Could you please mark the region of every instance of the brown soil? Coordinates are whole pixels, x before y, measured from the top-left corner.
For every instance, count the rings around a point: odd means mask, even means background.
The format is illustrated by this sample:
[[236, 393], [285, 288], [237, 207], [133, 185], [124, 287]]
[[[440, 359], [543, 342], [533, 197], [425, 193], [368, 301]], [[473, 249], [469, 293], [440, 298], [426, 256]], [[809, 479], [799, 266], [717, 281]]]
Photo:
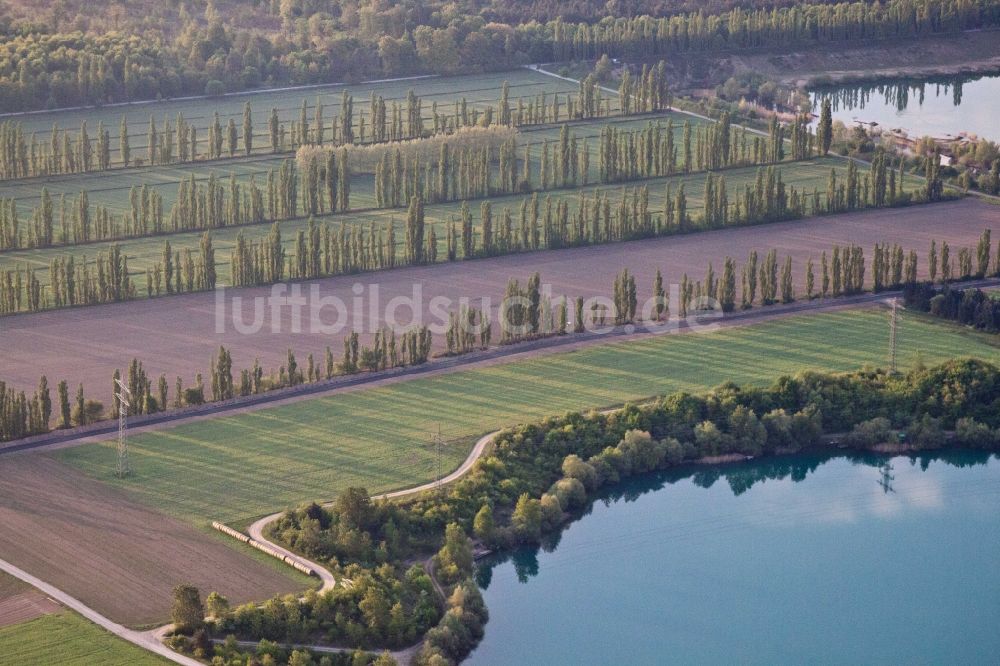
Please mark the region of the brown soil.
[[60, 609], [60, 605], [37, 590], [30, 590], [0, 600], [0, 627], [10, 626], [23, 623], [40, 616], [56, 612]]
[[[0, 526], [0, 554], [7, 560], [72, 595], [113, 620], [136, 627], [168, 620], [173, 586], [186, 582], [198, 586], [204, 595], [215, 589], [235, 603], [264, 599], [276, 594], [295, 591], [300, 587], [282, 572], [245, 556], [211, 536], [132, 501], [122, 493], [43, 455], [6, 458], [0, 469]], [[5, 611], [0, 603], [0, 625]]]
[[[801, 283], [808, 257], [818, 263], [821, 252], [837, 244], [856, 242], [869, 251], [876, 242], [898, 243], [921, 254], [921, 267], [932, 239], [949, 241], [955, 258], [959, 247], [973, 247], [984, 228], [992, 228], [994, 238], [1000, 236], [1000, 208], [970, 199], [949, 203], [838, 216], [591, 247], [542, 252], [318, 280], [323, 295], [339, 295], [350, 307], [353, 284], [378, 285], [382, 311], [393, 296], [410, 295], [416, 284], [424, 291], [424, 321], [431, 321], [428, 305], [431, 296], [470, 297], [474, 306], [485, 295], [496, 305], [510, 276], [524, 280], [536, 270], [555, 296], [609, 296], [615, 275], [626, 267], [636, 276], [640, 298], [648, 298], [656, 269], [662, 269], [666, 284], [679, 282], [684, 273], [701, 280], [710, 261], [719, 273], [724, 256], [737, 258], [738, 268], [750, 250], [777, 249], [779, 256], [792, 255], [797, 283]], [[233, 330], [231, 319], [224, 334], [215, 334], [215, 295], [208, 293], [19, 316], [1, 320], [0, 378], [14, 386], [33, 391], [43, 373], [53, 388], [60, 379], [68, 380], [72, 391], [82, 381], [89, 396], [109, 404], [112, 371], [136, 356], [154, 379], [162, 372], [167, 376], [172, 398], [176, 374], [189, 386], [198, 371], [207, 375], [211, 358], [221, 344], [232, 350], [235, 371], [251, 366], [256, 357], [267, 371], [285, 364], [287, 348], [295, 350], [300, 367], [305, 366], [307, 353], [320, 356], [328, 344], [339, 361], [344, 332], [332, 336], [310, 331], [307, 316], [301, 333], [292, 333], [287, 306], [278, 333], [272, 333], [269, 311], [260, 332], [245, 336]], [[270, 287], [228, 291], [246, 297], [270, 295]], [[349, 313], [346, 331], [356, 326]], [[445, 336], [439, 334], [436, 340], [439, 350]], [[407, 319], [407, 309], [399, 310], [401, 318]], [[253, 318], [248, 305], [245, 318]]]

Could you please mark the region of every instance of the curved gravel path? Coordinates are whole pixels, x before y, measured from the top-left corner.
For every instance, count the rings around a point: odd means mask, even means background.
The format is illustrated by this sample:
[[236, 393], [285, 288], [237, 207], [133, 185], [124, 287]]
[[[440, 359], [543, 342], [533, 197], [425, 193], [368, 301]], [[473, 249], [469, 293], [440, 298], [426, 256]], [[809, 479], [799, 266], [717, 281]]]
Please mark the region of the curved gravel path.
[[[467, 457], [458, 468], [440, 480], [423, 484], [409, 488], [372, 496], [372, 500], [396, 499], [432, 490], [457, 480], [469, 471], [500, 431], [498, 430], [485, 435], [478, 440]], [[269, 540], [264, 533], [267, 526], [282, 516], [286, 512], [280, 511], [259, 519], [250, 525], [247, 531], [252, 538], [269, 546], [279, 553], [313, 569], [322, 581], [321, 592], [333, 589], [338, 582], [331, 572], [321, 565], [305, 558]], [[328, 502], [323, 506], [331, 506], [333, 502]]]
[[[497, 430], [481, 437], [476, 443], [463, 463], [452, 472], [439, 480], [408, 488], [372, 496], [372, 500], [381, 500], [396, 499], [436, 489], [460, 478], [470, 471], [474, 465], [501, 431]], [[331, 591], [338, 583], [334, 575], [322, 565], [298, 555], [268, 539], [264, 533], [267, 526], [284, 515], [284, 510], [261, 518], [248, 527], [247, 532], [252, 538], [269, 546], [279, 553], [313, 569], [323, 582], [319, 592]], [[303, 648], [321, 653], [346, 652], [354, 652], [354, 649], [319, 645], [279, 644], [286, 649]], [[408, 648], [390, 653], [399, 663], [406, 663], [422, 642]], [[169, 632], [172, 625], [167, 625], [158, 629], [153, 632], [161, 638]], [[237, 644], [244, 647], [253, 647], [258, 644], [253, 641], [238, 641]], [[436, 589], [443, 597], [443, 591], [432, 577]], [[345, 579], [341, 581], [342, 585], [350, 582]], [[332, 501], [323, 505], [330, 506]]]

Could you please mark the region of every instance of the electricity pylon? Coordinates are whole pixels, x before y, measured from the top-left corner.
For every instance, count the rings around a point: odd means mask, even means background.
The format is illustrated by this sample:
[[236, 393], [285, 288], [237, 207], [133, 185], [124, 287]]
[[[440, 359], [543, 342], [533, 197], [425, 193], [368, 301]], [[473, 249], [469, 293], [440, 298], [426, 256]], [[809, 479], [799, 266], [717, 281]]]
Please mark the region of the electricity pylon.
[[442, 452], [444, 444], [441, 434], [440, 424], [438, 424], [436, 433], [433, 440], [433, 444], [435, 448], [435, 488], [439, 488], [441, 483], [442, 456]]
[[118, 386], [118, 390], [114, 395], [118, 402], [119, 406], [119, 427], [117, 447], [117, 454], [116, 477], [123, 478], [129, 475], [131, 471], [129, 463], [127, 436], [127, 416], [130, 405], [131, 392], [128, 388], [121, 380], [116, 378], [115, 380]]
[[898, 319], [898, 299], [893, 298], [891, 302], [891, 311], [889, 321], [890, 332], [889, 347], [889, 369], [891, 374], [897, 373], [897, 341]]

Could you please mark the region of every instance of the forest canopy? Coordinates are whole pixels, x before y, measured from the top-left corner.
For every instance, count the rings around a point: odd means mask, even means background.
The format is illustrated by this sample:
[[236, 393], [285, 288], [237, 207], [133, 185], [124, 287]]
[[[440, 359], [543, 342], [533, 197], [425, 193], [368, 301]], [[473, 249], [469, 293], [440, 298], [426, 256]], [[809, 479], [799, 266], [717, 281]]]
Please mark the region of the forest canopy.
[[262, 86], [350, 81], [426, 73], [449, 74], [504, 70], [531, 63], [597, 58], [604, 54], [631, 60], [711, 50], [788, 47], [812, 43], [919, 36], [992, 26], [1000, 22], [1000, 3], [996, 0], [896, 0], [886, 3], [795, 4], [765, 0], [730, 8], [730, 0], [717, 0], [686, 14], [690, 0], [613, 2], [610, 17], [608, 3], [580, 0], [569, 4], [549, 2], [419, 3], [322, 3], [311, 0], [278, 0], [271, 2], [111, 3], [97, 12], [77, 0], [59, 0], [40, 13], [18, 1], [0, 10], [0, 112], [10, 112], [245, 90]]

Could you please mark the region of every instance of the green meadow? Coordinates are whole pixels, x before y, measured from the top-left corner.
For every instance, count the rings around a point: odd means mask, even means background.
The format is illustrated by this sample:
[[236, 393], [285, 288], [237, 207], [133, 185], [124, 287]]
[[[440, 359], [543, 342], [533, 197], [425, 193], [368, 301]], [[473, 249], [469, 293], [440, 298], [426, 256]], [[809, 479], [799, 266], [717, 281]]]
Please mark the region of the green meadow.
[[165, 659], [116, 637], [74, 613], [67, 611], [39, 617], [24, 623], [0, 628], [0, 651], [6, 664], [26, 665], [95, 666], [152, 666], [171, 663]]
[[[782, 375], [809, 369], [843, 371], [885, 363], [888, 337], [886, 312], [875, 308], [800, 316], [704, 334], [671, 335], [604, 345], [334, 395], [133, 436], [130, 455], [137, 474], [123, 482], [114, 478], [114, 443], [79, 446], [61, 451], [58, 457], [88, 474], [125, 488], [140, 500], [203, 526], [210, 520], [241, 521], [311, 499], [329, 500], [348, 486], [362, 485], [373, 493], [410, 486], [456, 468], [478, 436], [495, 429], [570, 411], [604, 407], [680, 390], [703, 391], [729, 380], [744, 384], [765, 385]], [[974, 356], [1000, 363], [1000, 348], [997, 338], [912, 314], [903, 313], [899, 343], [901, 368], [911, 367], [918, 359], [929, 364], [957, 356]], [[439, 427], [448, 443], [437, 456], [432, 437]]]

